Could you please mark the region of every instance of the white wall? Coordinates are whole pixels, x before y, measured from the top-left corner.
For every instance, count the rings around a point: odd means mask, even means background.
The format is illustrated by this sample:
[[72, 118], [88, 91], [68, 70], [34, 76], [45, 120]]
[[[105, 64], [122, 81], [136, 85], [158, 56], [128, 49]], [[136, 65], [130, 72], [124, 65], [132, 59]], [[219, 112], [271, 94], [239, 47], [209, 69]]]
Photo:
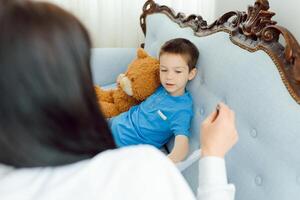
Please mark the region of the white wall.
[[[146, 0], [34, 0], [37, 1], [49, 1], [57, 4], [74, 13], [86, 26], [91, 34], [93, 41], [95, 47], [136, 47], [143, 42], [144, 38], [139, 23], [139, 17], [142, 10], [142, 6]], [[177, 12], [183, 12], [187, 14], [199, 14], [210, 24], [220, 16], [226, 12], [235, 10], [246, 11], [248, 5], [254, 5], [255, 0], [154, 0], [161, 5], [166, 5], [172, 8]], [[289, 29], [300, 42], [300, 26], [297, 25], [300, 18], [300, 0], [269, 0], [271, 9], [269, 9], [278, 14], [274, 16], [274, 20], [279, 24]]]
[[[139, 47], [140, 44], [144, 42], [144, 36], [140, 27], [139, 18], [144, 4], [146, 0], [34, 0], [37, 1], [46, 1], [57, 4], [71, 12], [79, 18], [87, 28], [89, 31], [95, 48], [96, 47]], [[187, 14], [196, 13], [201, 13], [204, 18], [212, 21], [214, 18], [214, 14], [215, 8], [213, 0], [154, 0], [161, 5], [167, 5], [177, 11], [183, 12]]]
[[93, 45], [95, 47], [137, 47], [144, 41], [144, 37], [141, 30], [139, 26], [139, 18], [144, 2], [141, 0], [34, 0], [37, 1], [45, 1], [56, 4], [71, 12], [77, 17], [78, 17], [88, 30], [92, 39]]
[[[280, 25], [288, 29], [295, 36], [299, 43], [300, 41], [300, 28], [299, 24], [300, 16], [300, 1], [298, 0], [269, 0], [270, 9], [269, 10], [276, 13], [276, 14], [273, 18], [273, 20], [277, 21], [279, 26]], [[235, 10], [246, 11], [249, 4], [250, 5], [254, 5], [255, 1], [256, 0], [215, 0], [216, 9], [215, 13], [216, 17], [220, 16], [226, 12]]]

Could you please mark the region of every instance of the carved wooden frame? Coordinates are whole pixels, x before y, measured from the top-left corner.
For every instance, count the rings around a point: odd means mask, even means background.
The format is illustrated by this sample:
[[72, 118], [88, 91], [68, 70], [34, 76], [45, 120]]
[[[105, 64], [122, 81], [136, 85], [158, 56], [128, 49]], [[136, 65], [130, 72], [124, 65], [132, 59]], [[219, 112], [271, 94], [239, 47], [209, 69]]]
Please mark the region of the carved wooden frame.
[[[143, 12], [140, 17], [140, 24], [145, 36], [146, 34], [146, 16], [155, 13], [165, 13], [169, 18], [182, 27], [191, 27], [194, 31], [196, 35], [201, 37], [222, 31], [229, 33], [230, 40], [236, 45], [251, 52], [262, 50], [268, 54], [276, 65], [282, 80], [290, 94], [299, 105], [300, 103], [300, 48], [299, 44], [292, 34], [284, 27], [276, 25], [276, 22], [271, 19], [275, 14], [269, 10], [269, 4], [268, 0], [256, 0], [254, 6], [249, 6], [247, 12], [238, 11], [234, 11], [226, 13], [208, 26], [207, 23], [201, 16], [192, 14], [186, 17], [183, 13], [176, 13], [170, 8], [166, 6], [161, 6], [155, 3], [154, 0], [147, 0], [143, 7]], [[286, 45], [282, 45], [279, 39], [281, 35], [284, 40]]]

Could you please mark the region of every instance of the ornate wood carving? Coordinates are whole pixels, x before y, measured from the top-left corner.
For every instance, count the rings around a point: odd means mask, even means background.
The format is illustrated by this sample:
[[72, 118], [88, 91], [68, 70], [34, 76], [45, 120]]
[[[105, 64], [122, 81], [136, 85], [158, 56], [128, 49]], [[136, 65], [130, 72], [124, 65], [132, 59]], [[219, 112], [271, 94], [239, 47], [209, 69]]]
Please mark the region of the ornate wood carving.
[[[221, 31], [228, 32], [231, 41], [238, 46], [251, 52], [262, 50], [266, 52], [271, 57], [278, 69], [282, 79], [291, 96], [300, 104], [300, 48], [299, 44], [292, 34], [284, 27], [276, 25], [276, 22], [271, 19], [276, 13], [269, 11], [269, 4], [268, 0], [256, 0], [254, 6], [249, 6], [247, 12], [235, 11], [226, 13], [209, 25], [207, 23], [200, 15], [192, 15], [186, 16], [182, 13], [177, 14], [170, 8], [166, 6], [161, 6], [157, 4], [152, 0], [148, 0], [144, 5], [142, 14], [140, 17], [140, 24], [145, 36], [146, 34], [146, 16], [153, 13], [164, 13], [172, 20], [182, 27], [191, 27], [197, 36], [206, 36]], [[285, 43], [284, 45], [279, 42], [280, 36], [281, 36]]]

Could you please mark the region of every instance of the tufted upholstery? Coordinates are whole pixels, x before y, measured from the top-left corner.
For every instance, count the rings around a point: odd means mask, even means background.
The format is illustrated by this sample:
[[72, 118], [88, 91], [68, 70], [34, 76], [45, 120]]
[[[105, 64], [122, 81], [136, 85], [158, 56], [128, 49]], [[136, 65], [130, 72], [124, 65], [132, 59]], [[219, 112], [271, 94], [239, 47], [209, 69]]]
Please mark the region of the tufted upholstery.
[[[236, 184], [236, 200], [263, 200], [270, 199], [274, 200], [293, 199], [300, 199], [300, 158], [299, 154], [300, 142], [300, 107], [289, 94], [281, 79], [276, 66], [268, 55], [262, 51], [251, 53], [235, 45], [230, 41], [228, 33], [220, 32], [204, 37], [195, 37], [191, 28], [181, 28], [164, 14], [157, 13], [146, 17], [147, 30], [145, 42], [145, 48], [152, 56], [158, 56], [159, 47], [166, 41], [176, 37], [184, 37], [195, 43], [201, 53], [197, 65], [199, 72], [196, 78], [189, 84], [188, 89], [192, 94], [194, 102], [194, 118], [192, 123], [191, 152], [199, 147], [199, 129], [200, 123], [208, 114], [214, 110], [217, 103], [222, 101], [228, 104], [236, 113], [236, 121], [240, 137], [239, 142], [231, 151], [226, 158], [229, 181]], [[195, 193], [197, 185], [197, 163], [182, 172]]]
[[[231, 43], [228, 33], [220, 32], [204, 37], [196, 37], [190, 28], [181, 28], [164, 14], [152, 14], [146, 18], [147, 30], [145, 42], [145, 48], [152, 56], [157, 56], [160, 46], [166, 41], [172, 38], [179, 37], [187, 38], [196, 44], [200, 52], [200, 57], [197, 65], [199, 72], [196, 78], [187, 87], [192, 94], [194, 102], [194, 117], [191, 128], [192, 134], [190, 142], [191, 146], [190, 153], [199, 148], [199, 127], [202, 120], [215, 109], [216, 104], [221, 101], [227, 103], [236, 113], [238, 131], [240, 136], [239, 142], [226, 157], [229, 182], [236, 184], [236, 200], [294, 200], [300, 198], [300, 158], [299, 154], [300, 142], [300, 107], [289, 94], [280, 77], [278, 70], [269, 56], [263, 50], [251, 53]], [[135, 56], [136, 49], [126, 49], [116, 48], [114, 49], [93, 49], [92, 63], [95, 84], [103, 85], [112, 83], [120, 72], [124, 71], [129, 63]], [[185, 170], [183, 174], [192, 188], [196, 193], [197, 181], [197, 163]], [[171, 149], [172, 140], [169, 144]]]

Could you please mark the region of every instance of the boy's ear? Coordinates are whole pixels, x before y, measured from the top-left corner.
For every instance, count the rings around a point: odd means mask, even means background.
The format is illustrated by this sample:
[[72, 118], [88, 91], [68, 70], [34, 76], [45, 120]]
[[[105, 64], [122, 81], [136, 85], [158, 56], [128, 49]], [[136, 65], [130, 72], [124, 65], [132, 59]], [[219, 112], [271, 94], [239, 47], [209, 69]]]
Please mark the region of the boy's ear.
[[188, 81], [189, 80], [190, 80], [194, 79], [197, 73], [197, 68], [196, 67], [192, 69], [189, 73]]

